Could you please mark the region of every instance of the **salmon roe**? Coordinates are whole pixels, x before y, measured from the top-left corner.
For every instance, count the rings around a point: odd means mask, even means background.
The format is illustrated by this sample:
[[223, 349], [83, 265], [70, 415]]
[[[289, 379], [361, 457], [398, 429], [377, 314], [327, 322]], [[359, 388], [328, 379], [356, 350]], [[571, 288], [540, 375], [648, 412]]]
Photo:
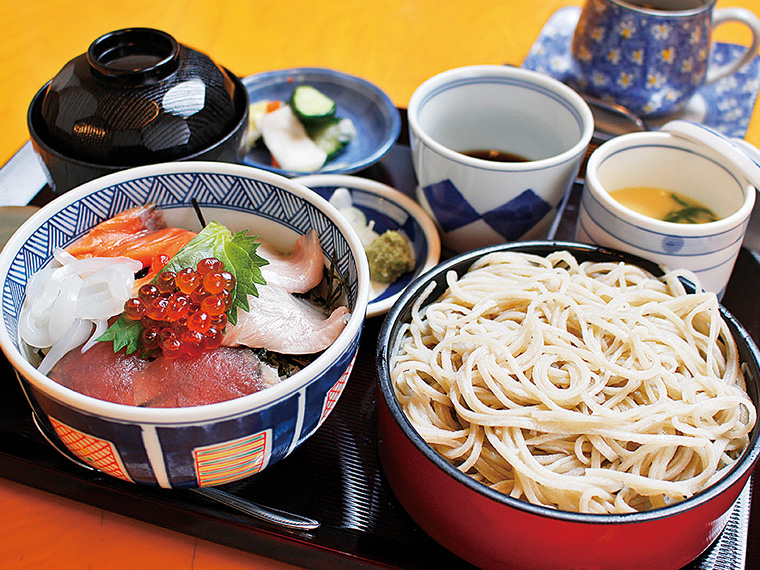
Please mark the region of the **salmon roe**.
[[186, 268], [177, 272], [165, 271], [159, 274], [154, 282], [143, 285], [136, 296], [125, 303], [124, 312], [126, 317], [141, 322], [144, 328], [141, 334], [141, 342], [147, 350], [161, 350], [165, 357], [171, 358], [199, 356], [202, 352], [220, 347], [227, 322], [226, 311], [230, 309], [234, 298], [232, 292], [236, 283], [234, 275], [225, 269], [223, 262], [215, 258], [205, 258], [198, 262], [195, 268]]

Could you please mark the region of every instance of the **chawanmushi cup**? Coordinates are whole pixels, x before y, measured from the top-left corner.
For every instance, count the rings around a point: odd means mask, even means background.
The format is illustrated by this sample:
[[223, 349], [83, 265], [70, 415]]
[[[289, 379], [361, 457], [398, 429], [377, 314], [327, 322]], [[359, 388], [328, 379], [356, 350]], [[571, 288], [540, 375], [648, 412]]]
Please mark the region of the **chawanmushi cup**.
[[[712, 147], [669, 132], [660, 131], [626, 134], [604, 143], [593, 152], [588, 162], [575, 236], [578, 241], [622, 250], [655, 262], [668, 269], [685, 269], [694, 273], [703, 288], [722, 296], [731, 274], [744, 237], [755, 200], [756, 191], [740, 167]], [[645, 215], [625, 206], [610, 195], [613, 191], [636, 186], [650, 187], [675, 192], [704, 205], [715, 213], [718, 220], [699, 224], [667, 222]]]

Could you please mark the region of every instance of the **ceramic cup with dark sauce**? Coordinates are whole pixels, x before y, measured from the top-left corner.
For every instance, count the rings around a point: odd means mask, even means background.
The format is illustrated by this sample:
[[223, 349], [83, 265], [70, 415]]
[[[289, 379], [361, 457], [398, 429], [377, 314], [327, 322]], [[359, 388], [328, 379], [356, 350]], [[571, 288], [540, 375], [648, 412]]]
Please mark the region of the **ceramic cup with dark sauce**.
[[456, 253], [496, 243], [544, 238], [548, 235], [563, 198], [573, 183], [594, 130], [593, 116], [587, 103], [573, 90], [556, 79], [530, 70], [500, 65], [473, 65], [449, 70], [432, 77], [419, 86], [411, 97], [408, 110], [413, 167], [417, 178], [417, 200], [437, 224], [444, 247]]

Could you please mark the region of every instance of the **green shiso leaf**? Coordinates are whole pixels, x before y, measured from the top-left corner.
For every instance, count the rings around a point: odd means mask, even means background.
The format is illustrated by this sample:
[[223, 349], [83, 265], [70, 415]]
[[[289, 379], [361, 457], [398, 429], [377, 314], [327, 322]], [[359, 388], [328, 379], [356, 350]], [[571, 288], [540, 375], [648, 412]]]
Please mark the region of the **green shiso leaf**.
[[126, 346], [126, 353], [129, 354], [142, 348], [141, 340], [140, 336], [144, 327], [140, 322], [131, 319], [122, 314], [115, 323], [110, 326], [103, 335], [96, 340], [101, 341], [112, 341], [114, 345], [114, 352], [117, 352]]
[[[214, 257], [223, 262], [226, 270], [235, 276], [236, 284], [233, 290], [233, 303], [227, 314], [228, 322], [236, 325], [238, 309], [249, 311], [248, 295], [258, 296], [257, 284], [266, 285], [260, 269], [269, 262], [258, 255], [256, 251], [260, 243], [257, 236], [247, 236], [247, 229], [234, 234], [222, 224], [212, 221], [177, 253], [167, 264], [162, 271], [172, 271], [176, 273], [185, 268], [195, 268], [198, 262], [205, 258]], [[115, 353], [126, 346], [127, 355], [142, 348], [140, 337], [143, 327], [139, 321], [134, 321], [122, 315], [98, 340], [103, 341], [113, 341]]]
[[247, 229], [234, 234], [223, 225], [212, 221], [192, 240], [181, 249], [169, 262], [163, 270], [176, 272], [189, 267], [194, 267], [204, 258], [215, 257], [224, 263], [226, 269], [236, 277], [236, 285], [233, 291], [234, 299], [233, 304], [227, 315], [230, 323], [234, 325], [237, 321], [237, 311], [238, 307], [245, 311], [249, 309], [247, 297], [251, 295], [258, 296], [256, 284], [266, 284], [259, 268], [269, 263], [255, 252], [259, 245], [258, 236], [247, 236]]

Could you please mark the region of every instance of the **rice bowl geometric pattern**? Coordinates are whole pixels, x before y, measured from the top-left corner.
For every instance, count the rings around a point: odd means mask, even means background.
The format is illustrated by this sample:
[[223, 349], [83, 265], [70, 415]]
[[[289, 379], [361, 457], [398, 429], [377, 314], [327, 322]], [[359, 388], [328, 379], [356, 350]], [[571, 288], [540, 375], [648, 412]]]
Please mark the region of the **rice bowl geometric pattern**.
[[131, 478], [127, 473], [116, 449], [112, 443], [77, 430], [49, 416], [52, 425], [57, 435], [76, 456], [87, 464], [91, 465], [103, 472], [118, 478], [131, 482]]
[[240, 439], [224, 442], [203, 447], [193, 450], [199, 487], [219, 485], [258, 473], [265, 465], [270, 452], [271, 444], [271, 431], [267, 430]]
[[335, 384], [326, 395], [321, 415], [318, 424], [318, 426], [322, 424], [335, 406], [346, 384], [354, 366], [355, 358], [354, 358], [346, 370]]
[[[349, 275], [352, 257], [347, 244], [329, 218], [316, 207], [275, 186], [255, 180], [212, 173], [190, 173], [149, 176], [108, 187], [77, 201], [53, 215], [20, 250], [12, 262], [2, 293], [6, 329], [13, 340], [17, 338], [17, 318], [23, 301], [25, 288], [29, 278], [50, 260], [55, 250], [67, 246], [96, 224], [109, 218], [126, 209], [156, 202], [162, 209], [187, 208], [191, 198], [197, 200], [199, 207], [214, 207], [253, 212], [266, 219], [273, 219], [302, 235], [312, 228], [316, 230], [325, 254], [330, 259], [335, 254], [338, 269], [342, 275]], [[354, 283], [348, 295], [351, 302], [356, 300], [358, 286]]]

